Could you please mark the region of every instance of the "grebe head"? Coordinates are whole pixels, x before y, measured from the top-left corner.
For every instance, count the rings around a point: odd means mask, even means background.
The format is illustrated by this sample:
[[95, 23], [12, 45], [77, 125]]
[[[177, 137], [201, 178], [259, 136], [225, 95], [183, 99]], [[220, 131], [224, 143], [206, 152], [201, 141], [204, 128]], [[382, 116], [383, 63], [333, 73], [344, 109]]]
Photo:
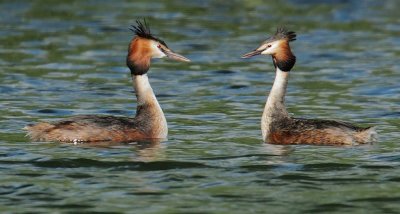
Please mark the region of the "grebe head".
[[256, 49], [248, 53], [243, 55], [242, 58], [249, 58], [258, 55], [271, 55], [273, 59], [274, 65], [278, 67], [281, 71], [290, 71], [295, 64], [296, 58], [291, 51], [289, 44], [290, 41], [296, 40], [296, 34], [292, 31], [288, 31], [284, 28], [277, 28], [275, 35], [269, 38], [265, 41]]
[[150, 62], [152, 58], [163, 58], [165, 57], [179, 61], [189, 62], [189, 59], [172, 51], [163, 40], [160, 39], [151, 34], [150, 29], [146, 21], [140, 22], [139, 20], [135, 20], [137, 25], [132, 25], [131, 30], [135, 33], [135, 37], [131, 41], [129, 45], [128, 53], [127, 58], [127, 65], [130, 69], [132, 74], [137, 75], [141, 75], [147, 73], [150, 66]]

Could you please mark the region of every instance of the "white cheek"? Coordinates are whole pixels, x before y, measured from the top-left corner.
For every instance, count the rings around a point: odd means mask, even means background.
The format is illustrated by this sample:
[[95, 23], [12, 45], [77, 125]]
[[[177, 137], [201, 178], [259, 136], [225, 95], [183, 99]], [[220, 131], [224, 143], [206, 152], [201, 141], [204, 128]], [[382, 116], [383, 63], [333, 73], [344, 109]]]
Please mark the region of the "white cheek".
[[152, 57], [155, 58], [162, 58], [166, 56], [165, 53], [164, 53], [158, 48], [156, 43], [152, 43]]
[[166, 54], [162, 52], [162, 51], [157, 48], [157, 50], [153, 51], [153, 58], [162, 58], [166, 56]]
[[261, 54], [266, 55], [272, 54], [271, 49], [269, 48], [267, 49], [262, 52], [261, 53]]
[[275, 46], [273, 46], [268, 48], [262, 52], [261, 53], [261, 54], [266, 55], [270, 55], [275, 53], [275, 48], [276, 50]]

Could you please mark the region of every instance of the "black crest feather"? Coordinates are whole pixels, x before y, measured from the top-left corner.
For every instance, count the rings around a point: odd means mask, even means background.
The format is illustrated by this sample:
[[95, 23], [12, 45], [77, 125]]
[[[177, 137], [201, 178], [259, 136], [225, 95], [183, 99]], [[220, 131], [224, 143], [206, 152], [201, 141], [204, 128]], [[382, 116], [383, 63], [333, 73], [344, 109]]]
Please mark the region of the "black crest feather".
[[283, 27], [278, 27], [276, 32], [274, 36], [273, 35], [273, 39], [277, 40], [282, 39], [287, 39], [288, 41], [292, 41], [296, 40], [296, 33], [292, 31], [289, 31]]
[[151, 34], [150, 28], [145, 19], [144, 18], [142, 23], [140, 20], [136, 20], [136, 25], [131, 25], [131, 26], [130, 30], [134, 32], [137, 36], [148, 39], [154, 40], [159, 42], [167, 47], [166, 43], [162, 40], [158, 38]]

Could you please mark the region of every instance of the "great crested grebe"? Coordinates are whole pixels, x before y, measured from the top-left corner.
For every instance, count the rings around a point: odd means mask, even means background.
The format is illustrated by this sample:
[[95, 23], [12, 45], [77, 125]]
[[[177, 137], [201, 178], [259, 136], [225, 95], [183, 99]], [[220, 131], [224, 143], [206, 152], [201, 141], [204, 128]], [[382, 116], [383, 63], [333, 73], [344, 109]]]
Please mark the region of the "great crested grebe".
[[284, 102], [287, 85], [290, 71], [296, 62], [296, 58], [293, 54], [288, 42], [296, 40], [296, 34], [283, 28], [278, 28], [274, 36], [269, 38], [256, 49], [242, 56], [242, 58], [249, 58], [258, 55], [271, 55], [276, 71], [276, 76], [265, 106], [261, 121], [262, 137], [265, 142], [273, 144], [303, 144], [326, 145], [354, 145], [374, 142], [376, 139], [376, 132], [374, 127], [363, 128], [355, 126], [349, 123], [340, 121], [332, 120], [304, 119], [290, 117], [286, 109]]
[[141, 140], [156, 139], [166, 139], [168, 131], [167, 123], [163, 112], [154, 94], [149, 82], [147, 74], [150, 67], [151, 58], [161, 58], [165, 57], [176, 60], [189, 62], [190, 60], [176, 53], [169, 49], [165, 42], [152, 35], [146, 21], [141, 22], [137, 19], [136, 26], [132, 26], [132, 30], [135, 34], [129, 45], [126, 62], [131, 72], [131, 76], [134, 83], [134, 87], [137, 99], [137, 107], [136, 116], [132, 118], [111, 116], [87, 115], [76, 116], [52, 123], [42, 122], [24, 127], [28, 131], [27, 135], [34, 141], [84, 142], [98, 142], [102, 141], [119, 142], [129, 142]]

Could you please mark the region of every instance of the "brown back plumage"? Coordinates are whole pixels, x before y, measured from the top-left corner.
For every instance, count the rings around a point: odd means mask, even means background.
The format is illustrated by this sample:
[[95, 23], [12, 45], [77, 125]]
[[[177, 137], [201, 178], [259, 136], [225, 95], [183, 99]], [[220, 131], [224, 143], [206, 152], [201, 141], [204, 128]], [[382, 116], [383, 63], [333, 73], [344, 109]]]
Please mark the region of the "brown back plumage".
[[355, 126], [349, 123], [341, 121], [331, 120], [303, 119], [299, 118], [284, 118], [271, 124], [272, 128], [271, 134], [268, 137], [267, 142], [274, 144], [301, 144], [324, 145], [355, 145], [376, 142], [376, 130], [372, 127], [363, 128]]
[[137, 126], [137, 122], [132, 118], [92, 115], [82, 115], [69, 118], [53, 123], [39, 123], [33, 126], [27, 126], [26, 129], [28, 131], [27, 135], [34, 141], [48, 141], [71, 142], [101, 142], [105, 141], [120, 142], [125, 142], [136, 141], [134, 140], [149, 138], [149, 136]]

